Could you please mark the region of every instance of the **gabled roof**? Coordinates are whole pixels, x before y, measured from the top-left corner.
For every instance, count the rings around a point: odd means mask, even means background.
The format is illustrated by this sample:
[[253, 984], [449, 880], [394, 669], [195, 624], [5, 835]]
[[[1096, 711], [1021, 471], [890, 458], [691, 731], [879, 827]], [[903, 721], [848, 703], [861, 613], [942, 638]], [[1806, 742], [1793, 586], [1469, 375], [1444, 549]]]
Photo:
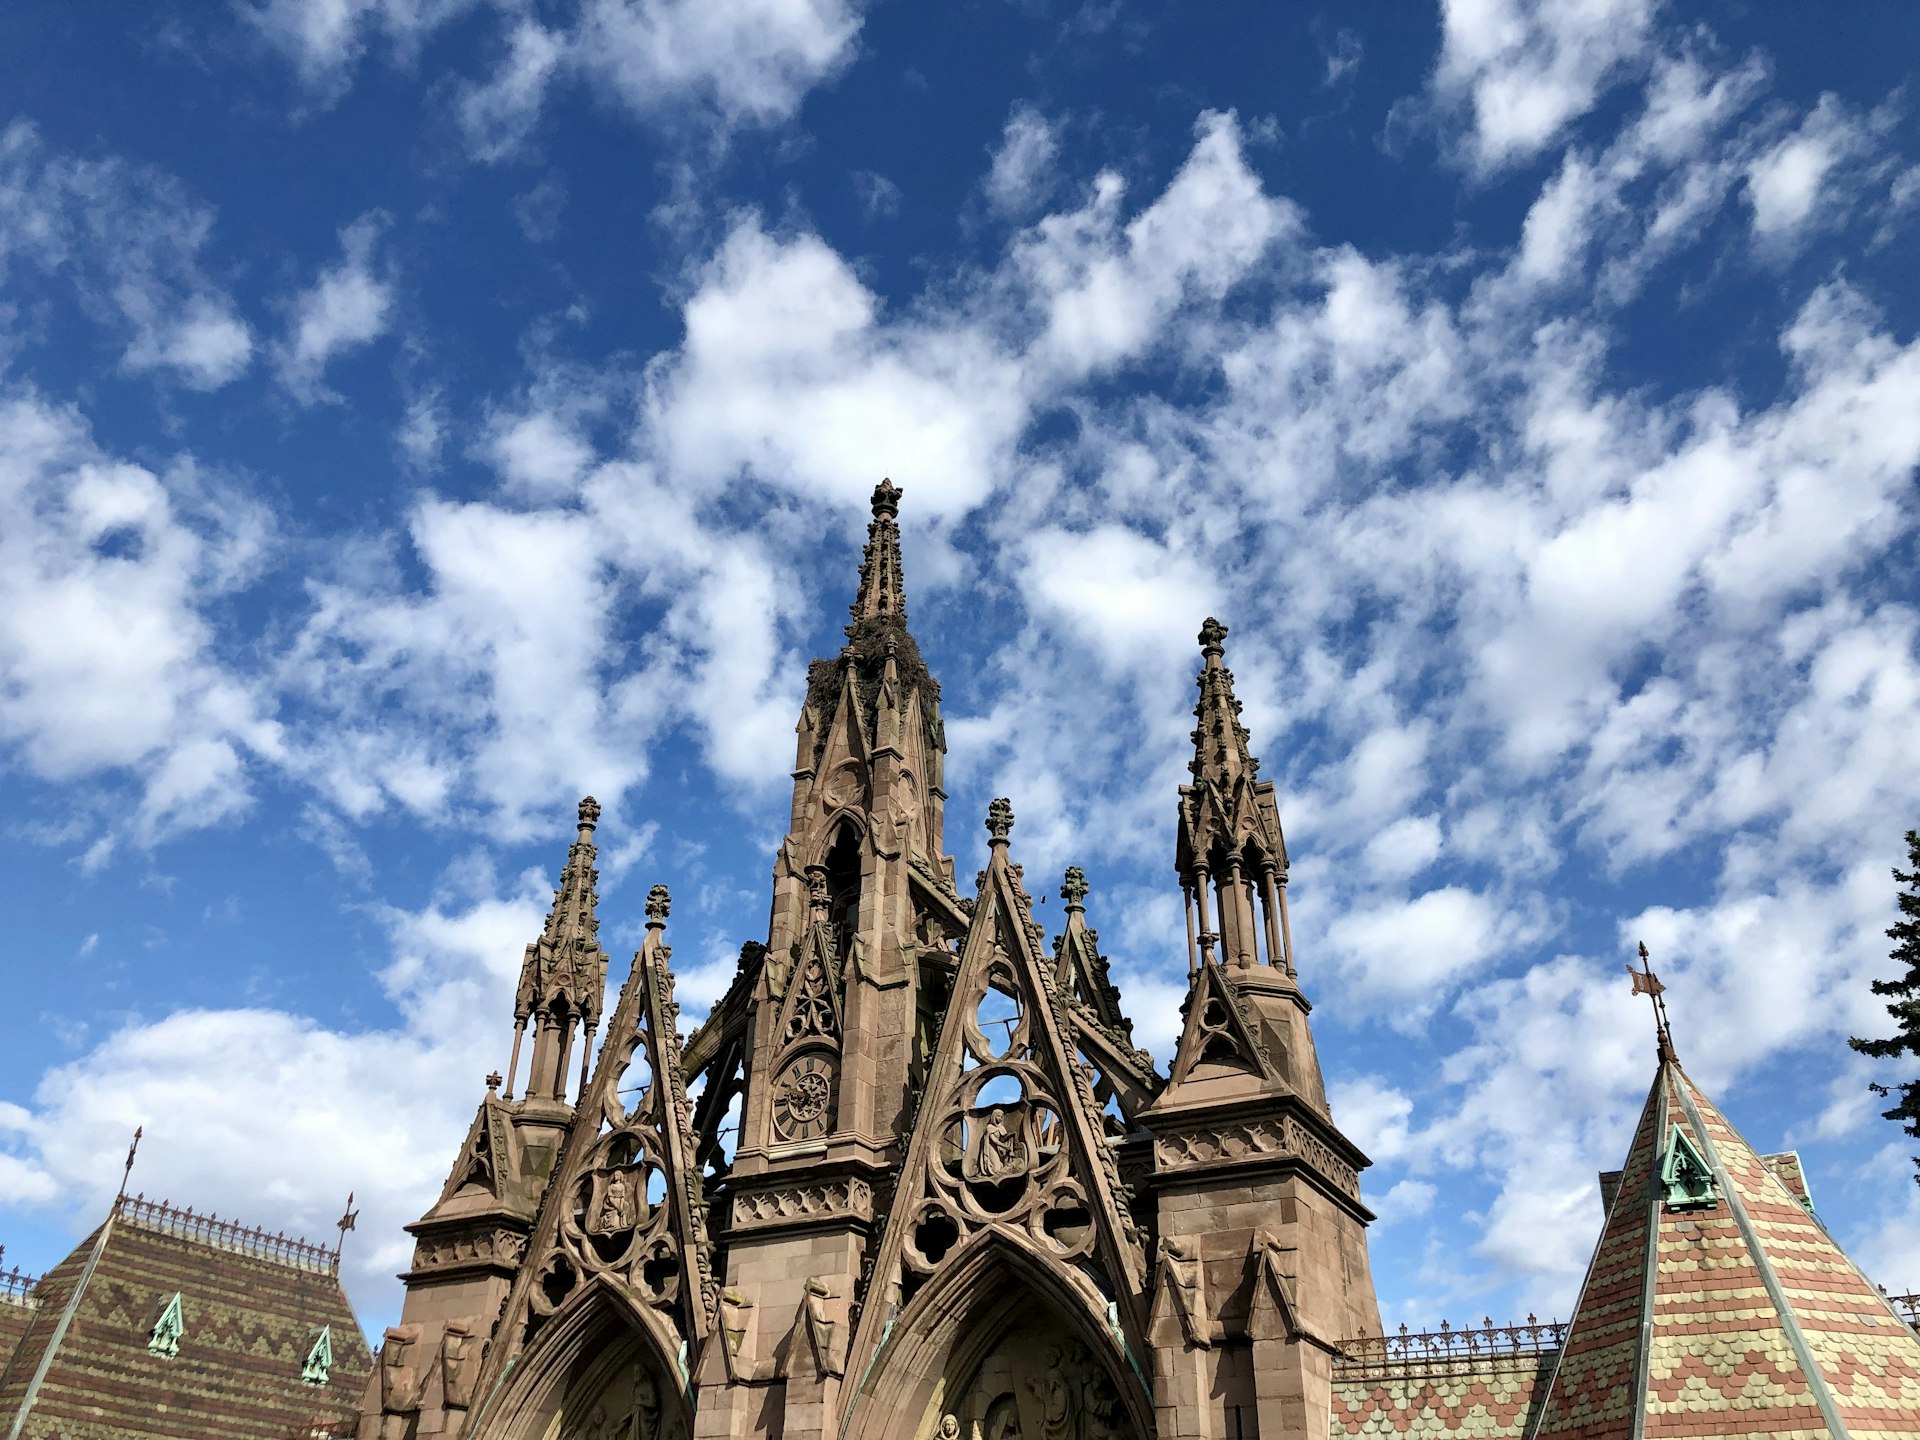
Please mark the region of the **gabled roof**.
[[[0, 1384], [0, 1421], [10, 1426], [27, 1404], [22, 1437], [256, 1437], [260, 1440], [347, 1432], [371, 1368], [371, 1356], [328, 1251], [143, 1202], [125, 1201], [93, 1235], [42, 1279], [35, 1291], [30, 1327], [6, 1362]], [[149, 1349], [156, 1322], [177, 1293], [182, 1321], [177, 1353], [168, 1356]], [[329, 1326], [333, 1362], [324, 1386], [303, 1382], [303, 1370], [319, 1334]], [[72, 1305], [64, 1333], [58, 1323]]]
[[1538, 1440], [1645, 1440], [1673, 1436], [1835, 1436], [1920, 1433], [1920, 1342], [1783, 1179], [1779, 1156], [1763, 1161], [1671, 1057], [1663, 1059], [1634, 1136], [1534, 1434]]

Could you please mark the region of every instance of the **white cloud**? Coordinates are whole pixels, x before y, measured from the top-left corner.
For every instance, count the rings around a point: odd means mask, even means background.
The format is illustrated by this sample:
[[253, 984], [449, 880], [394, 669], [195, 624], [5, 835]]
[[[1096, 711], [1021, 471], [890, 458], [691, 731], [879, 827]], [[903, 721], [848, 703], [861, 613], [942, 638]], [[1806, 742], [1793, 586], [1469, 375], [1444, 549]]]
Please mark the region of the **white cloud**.
[[202, 259], [215, 222], [212, 208], [195, 202], [177, 180], [160, 170], [114, 157], [87, 161], [49, 150], [32, 124], [17, 121], [0, 132], [0, 278], [13, 266], [30, 266], [47, 276], [70, 279], [88, 317], [124, 338], [121, 365], [132, 374], [158, 372], [193, 390], [215, 390], [238, 378], [250, 366], [253, 350], [252, 332], [222, 287], [206, 273]]
[[634, 113], [648, 118], [669, 115], [689, 102], [710, 107], [728, 124], [772, 125], [790, 117], [811, 89], [836, 75], [852, 58], [861, 23], [857, 6], [848, 0], [585, 0], [576, 52], [586, 70]]
[[468, 86], [459, 97], [457, 113], [472, 153], [483, 160], [497, 160], [521, 148], [536, 121], [549, 85], [569, 54], [567, 38], [528, 19], [522, 19], [508, 36], [507, 49], [496, 72], [482, 84]]
[[1816, 219], [1829, 224], [1838, 218], [1829, 189], [1834, 172], [1870, 146], [1867, 127], [1847, 112], [1835, 95], [1824, 95], [1800, 126], [1750, 162], [1746, 176], [1746, 194], [1752, 210], [1752, 227], [1758, 242], [1776, 245], [1788, 243]]
[[0, 738], [35, 776], [58, 781], [87, 776], [130, 777], [141, 796], [126, 819], [98, 826], [100, 858], [125, 832], [148, 841], [169, 831], [216, 822], [248, 803], [241, 753], [277, 755], [281, 738], [261, 689], [223, 664], [207, 609], [257, 570], [269, 539], [269, 522], [257, 507], [211, 485], [184, 459], [164, 476], [103, 454], [76, 412], [51, 405], [29, 390], [14, 387], [0, 395], [0, 725]]
[[995, 212], [1013, 219], [1022, 219], [1047, 200], [1057, 182], [1056, 170], [1060, 147], [1058, 123], [1047, 120], [1034, 106], [1017, 103], [1008, 118], [984, 186], [988, 201]]
[[352, 73], [375, 38], [384, 39], [400, 63], [410, 63], [420, 44], [433, 30], [478, 5], [479, 0], [262, 0], [241, 5], [241, 13], [266, 43], [294, 65], [306, 87], [326, 103], [335, 100], [350, 85]]
[[278, 349], [278, 372], [282, 383], [299, 403], [307, 405], [338, 399], [324, 384], [327, 367], [337, 356], [367, 345], [388, 331], [395, 293], [392, 283], [378, 272], [372, 251], [387, 222], [385, 216], [371, 212], [340, 232], [342, 260], [322, 271], [314, 283], [291, 300], [288, 333]]
[[1451, 885], [1406, 900], [1384, 899], [1361, 903], [1336, 919], [1325, 931], [1325, 947], [1349, 969], [1355, 996], [1380, 996], [1404, 1002], [1416, 1012], [1432, 1010], [1466, 975], [1494, 966], [1512, 940], [1501, 908], [1488, 897]]
[[1442, 0], [1443, 48], [1433, 81], [1442, 98], [1468, 106], [1472, 123], [1465, 144], [1469, 159], [1482, 172], [1533, 158], [1625, 75], [1641, 55], [1653, 24], [1654, 0]]
[[535, 498], [551, 498], [572, 492], [594, 456], [592, 448], [563, 421], [550, 413], [540, 412], [514, 417], [502, 417], [495, 422], [487, 442], [488, 456], [507, 484], [517, 491]]
[[686, 339], [678, 353], [652, 371], [645, 405], [649, 440], [675, 475], [706, 490], [745, 469], [763, 481], [853, 506], [863, 501], [891, 457], [912, 462], [917, 504], [933, 516], [975, 505], [991, 487], [1025, 415], [1015, 368], [987, 337], [962, 327], [938, 332], [882, 325], [877, 302], [841, 257], [813, 235], [774, 238], [752, 218], [736, 225], [684, 308]]

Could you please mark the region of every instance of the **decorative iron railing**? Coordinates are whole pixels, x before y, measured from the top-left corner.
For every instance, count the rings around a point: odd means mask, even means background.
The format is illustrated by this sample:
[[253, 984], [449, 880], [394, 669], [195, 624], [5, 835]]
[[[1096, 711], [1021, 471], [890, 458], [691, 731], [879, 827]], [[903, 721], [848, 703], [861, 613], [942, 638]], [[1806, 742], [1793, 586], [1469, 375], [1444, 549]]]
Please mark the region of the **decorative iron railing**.
[[148, 1201], [143, 1194], [119, 1199], [118, 1214], [131, 1223], [149, 1230], [318, 1273], [338, 1273], [338, 1251], [299, 1238], [244, 1226], [236, 1221], [220, 1219], [216, 1214], [198, 1214], [191, 1208], [175, 1208], [165, 1201]]
[[27, 1274], [16, 1266], [9, 1271], [0, 1272], [0, 1303], [24, 1306], [32, 1303], [32, 1293], [39, 1282], [40, 1277]]
[[1560, 1321], [1540, 1322], [1531, 1313], [1524, 1324], [1495, 1326], [1488, 1316], [1479, 1327], [1455, 1328], [1443, 1320], [1437, 1330], [1414, 1332], [1402, 1323], [1397, 1333], [1356, 1337], [1340, 1342], [1336, 1365], [1357, 1370], [1393, 1370], [1438, 1369], [1470, 1365], [1487, 1360], [1540, 1357], [1554, 1353], [1564, 1344], [1567, 1326]]
[[1889, 1302], [1895, 1310], [1916, 1332], [1920, 1332], [1920, 1292], [1900, 1295], [1888, 1296]]

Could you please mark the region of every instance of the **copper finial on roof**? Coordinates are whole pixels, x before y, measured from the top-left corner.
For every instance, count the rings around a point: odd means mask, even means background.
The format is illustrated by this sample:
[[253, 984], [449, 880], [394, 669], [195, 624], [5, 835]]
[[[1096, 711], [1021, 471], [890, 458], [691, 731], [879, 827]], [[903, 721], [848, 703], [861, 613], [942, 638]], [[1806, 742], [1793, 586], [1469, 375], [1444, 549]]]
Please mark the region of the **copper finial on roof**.
[[1657, 1050], [1662, 1063], [1679, 1063], [1673, 1047], [1664, 998], [1664, 986], [1651, 969], [1649, 951], [1642, 941], [1637, 947], [1642, 968], [1637, 971], [1631, 963], [1626, 967], [1632, 978], [1633, 994], [1647, 994], [1652, 1001], [1656, 1022]]
[[336, 1223], [336, 1228], [340, 1232], [334, 1253], [336, 1267], [343, 1248], [346, 1233], [357, 1227], [358, 1210], [353, 1209], [354, 1193], [350, 1191], [342, 1217]]
[[144, 1126], [137, 1126], [124, 1163], [122, 1181], [115, 1202], [116, 1210], [125, 1199], [127, 1186], [135, 1160], [138, 1147], [144, 1132]]

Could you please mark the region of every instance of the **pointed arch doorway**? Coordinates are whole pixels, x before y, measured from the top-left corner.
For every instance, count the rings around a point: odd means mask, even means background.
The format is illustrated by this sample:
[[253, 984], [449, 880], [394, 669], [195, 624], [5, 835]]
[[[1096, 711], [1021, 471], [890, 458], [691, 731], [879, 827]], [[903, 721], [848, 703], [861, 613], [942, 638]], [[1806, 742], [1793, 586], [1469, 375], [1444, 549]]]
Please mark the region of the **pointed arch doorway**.
[[971, 1238], [901, 1310], [847, 1408], [839, 1440], [1153, 1440], [1151, 1400], [1086, 1281], [1009, 1238], [987, 1230]]
[[611, 1285], [594, 1281], [547, 1321], [472, 1423], [471, 1440], [690, 1440], [692, 1415], [685, 1379], [673, 1352], [677, 1341], [660, 1315], [625, 1300]]

